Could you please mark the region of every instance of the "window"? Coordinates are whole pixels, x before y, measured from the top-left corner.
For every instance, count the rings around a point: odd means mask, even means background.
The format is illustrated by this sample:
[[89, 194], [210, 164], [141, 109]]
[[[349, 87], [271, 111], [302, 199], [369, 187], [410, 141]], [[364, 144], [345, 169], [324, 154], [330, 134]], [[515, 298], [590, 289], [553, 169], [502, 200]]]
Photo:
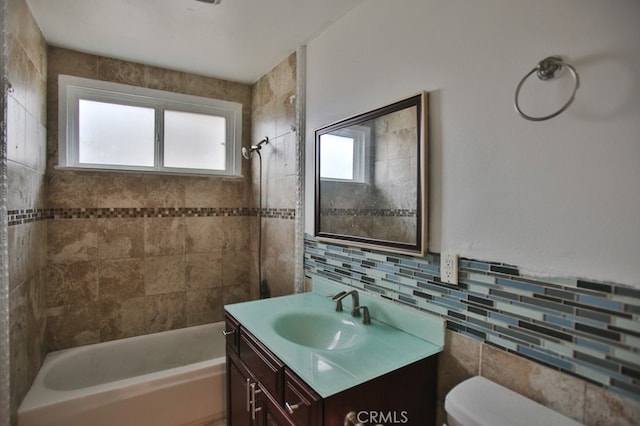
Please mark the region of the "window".
[[320, 178], [327, 180], [335, 180], [365, 183], [369, 181], [369, 150], [370, 128], [363, 126], [353, 126], [346, 129], [342, 129], [321, 135], [320, 142], [321, 146], [320, 155]]
[[240, 176], [240, 163], [242, 104], [100, 81], [60, 75], [59, 80], [59, 168], [112, 170], [144, 172]]

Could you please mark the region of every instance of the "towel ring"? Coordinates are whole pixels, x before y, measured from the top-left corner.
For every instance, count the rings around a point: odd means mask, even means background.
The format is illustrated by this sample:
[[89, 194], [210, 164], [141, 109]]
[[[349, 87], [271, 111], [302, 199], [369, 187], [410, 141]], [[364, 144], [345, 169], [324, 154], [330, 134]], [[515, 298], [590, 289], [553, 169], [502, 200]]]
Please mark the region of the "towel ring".
[[[550, 56], [539, 62], [538, 65], [525, 75], [518, 85], [515, 94], [515, 110], [524, 118], [531, 121], [543, 121], [555, 117], [567, 109], [574, 100], [579, 86], [579, 77], [574, 67], [566, 63], [558, 56]], [[519, 97], [522, 86], [527, 79], [535, 72], [540, 80], [545, 81], [556, 78], [556, 73], [560, 72], [565, 65], [569, 69], [575, 81], [573, 92], [570, 98], [560, 109], [553, 113], [545, 116], [538, 117], [530, 116], [522, 111], [519, 104]]]

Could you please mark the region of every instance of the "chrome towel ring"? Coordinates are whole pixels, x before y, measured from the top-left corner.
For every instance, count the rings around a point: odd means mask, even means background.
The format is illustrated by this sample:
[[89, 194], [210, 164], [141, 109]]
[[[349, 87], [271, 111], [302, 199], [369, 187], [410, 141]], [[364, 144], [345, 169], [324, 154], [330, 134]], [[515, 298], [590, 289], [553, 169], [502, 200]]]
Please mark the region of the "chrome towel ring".
[[[524, 118], [531, 121], [543, 121], [554, 117], [565, 111], [574, 100], [579, 86], [579, 77], [574, 67], [564, 62], [560, 56], [551, 56], [542, 60], [527, 74], [523, 78], [518, 85], [515, 94], [515, 110]], [[537, 73], [538, 78], [543, 81], [554, 79], [557, 73], [561, 71], [565, 66], [569, 69], [575, 81], [573, 92], [569, 100], [557, 111], [549, 115], [537, 117], [531, 116], [523, 112], [519, 104], [519, 97], [521, 88], [524, 83], [533, 73]]]

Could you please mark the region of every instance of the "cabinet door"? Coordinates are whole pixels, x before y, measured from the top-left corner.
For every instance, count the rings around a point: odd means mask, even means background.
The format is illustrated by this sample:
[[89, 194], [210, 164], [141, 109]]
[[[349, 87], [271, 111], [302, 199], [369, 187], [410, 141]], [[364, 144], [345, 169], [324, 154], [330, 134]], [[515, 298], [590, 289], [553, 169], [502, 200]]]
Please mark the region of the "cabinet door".
[[282, 387], [284, 366], [281, 361], [272, 354], [264, 345], [243, 329], [241, 329], [239, 344], [239, 352], [240, 359], [255, 378], [261, 383], [262, 387], [272, 395], [277, 401], [281, 401], [282, 397]]
[[292, 372], [287, 368], [285, 372], [284, 397], [284, 408], [288, 413], [288, 417], [292, 419], [295, 424], [299, 425], [314, 426], [318, 426], [322, 425], [322, 404], [321, 397]]
[[260, 408], [258, 412], [258, 416], [260, 420], [259, 426], [303, 426], [302, 424], [296, 425], [280, 407], [270, 394], [266, 392], [264, 387], [257, 396], [257, 400]]
[[248, 426], [252, 424], [249, 403], [248, 399], [250, 390], [251, 376], [242, 363], [228, 351], [227, 354], [227, 386], [228, 392], [227, 399], [227, 422], [228, 426]]

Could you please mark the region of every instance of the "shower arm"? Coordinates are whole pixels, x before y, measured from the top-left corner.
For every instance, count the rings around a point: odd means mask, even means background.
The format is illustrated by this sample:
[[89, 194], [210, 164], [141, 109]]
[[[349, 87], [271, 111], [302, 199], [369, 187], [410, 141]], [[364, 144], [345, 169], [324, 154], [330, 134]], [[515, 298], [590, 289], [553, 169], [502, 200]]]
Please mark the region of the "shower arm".
[[261, 149], [261, 146], [269, 143], [269, 139], [270, 138], [266, 137], [263, 139], [255, 145], [254, 145], [250, 148], [253, 150], [257, 150]]
[[264, 144], [268, 144], [269, 143], [269, 139], [267, 136], [255, 145], [253, 145], [249, 148], [243, 146], [241, 151], [242, 155], [245, 159], [250, 160], [253, 153], [254, 152], [259, 152]]

